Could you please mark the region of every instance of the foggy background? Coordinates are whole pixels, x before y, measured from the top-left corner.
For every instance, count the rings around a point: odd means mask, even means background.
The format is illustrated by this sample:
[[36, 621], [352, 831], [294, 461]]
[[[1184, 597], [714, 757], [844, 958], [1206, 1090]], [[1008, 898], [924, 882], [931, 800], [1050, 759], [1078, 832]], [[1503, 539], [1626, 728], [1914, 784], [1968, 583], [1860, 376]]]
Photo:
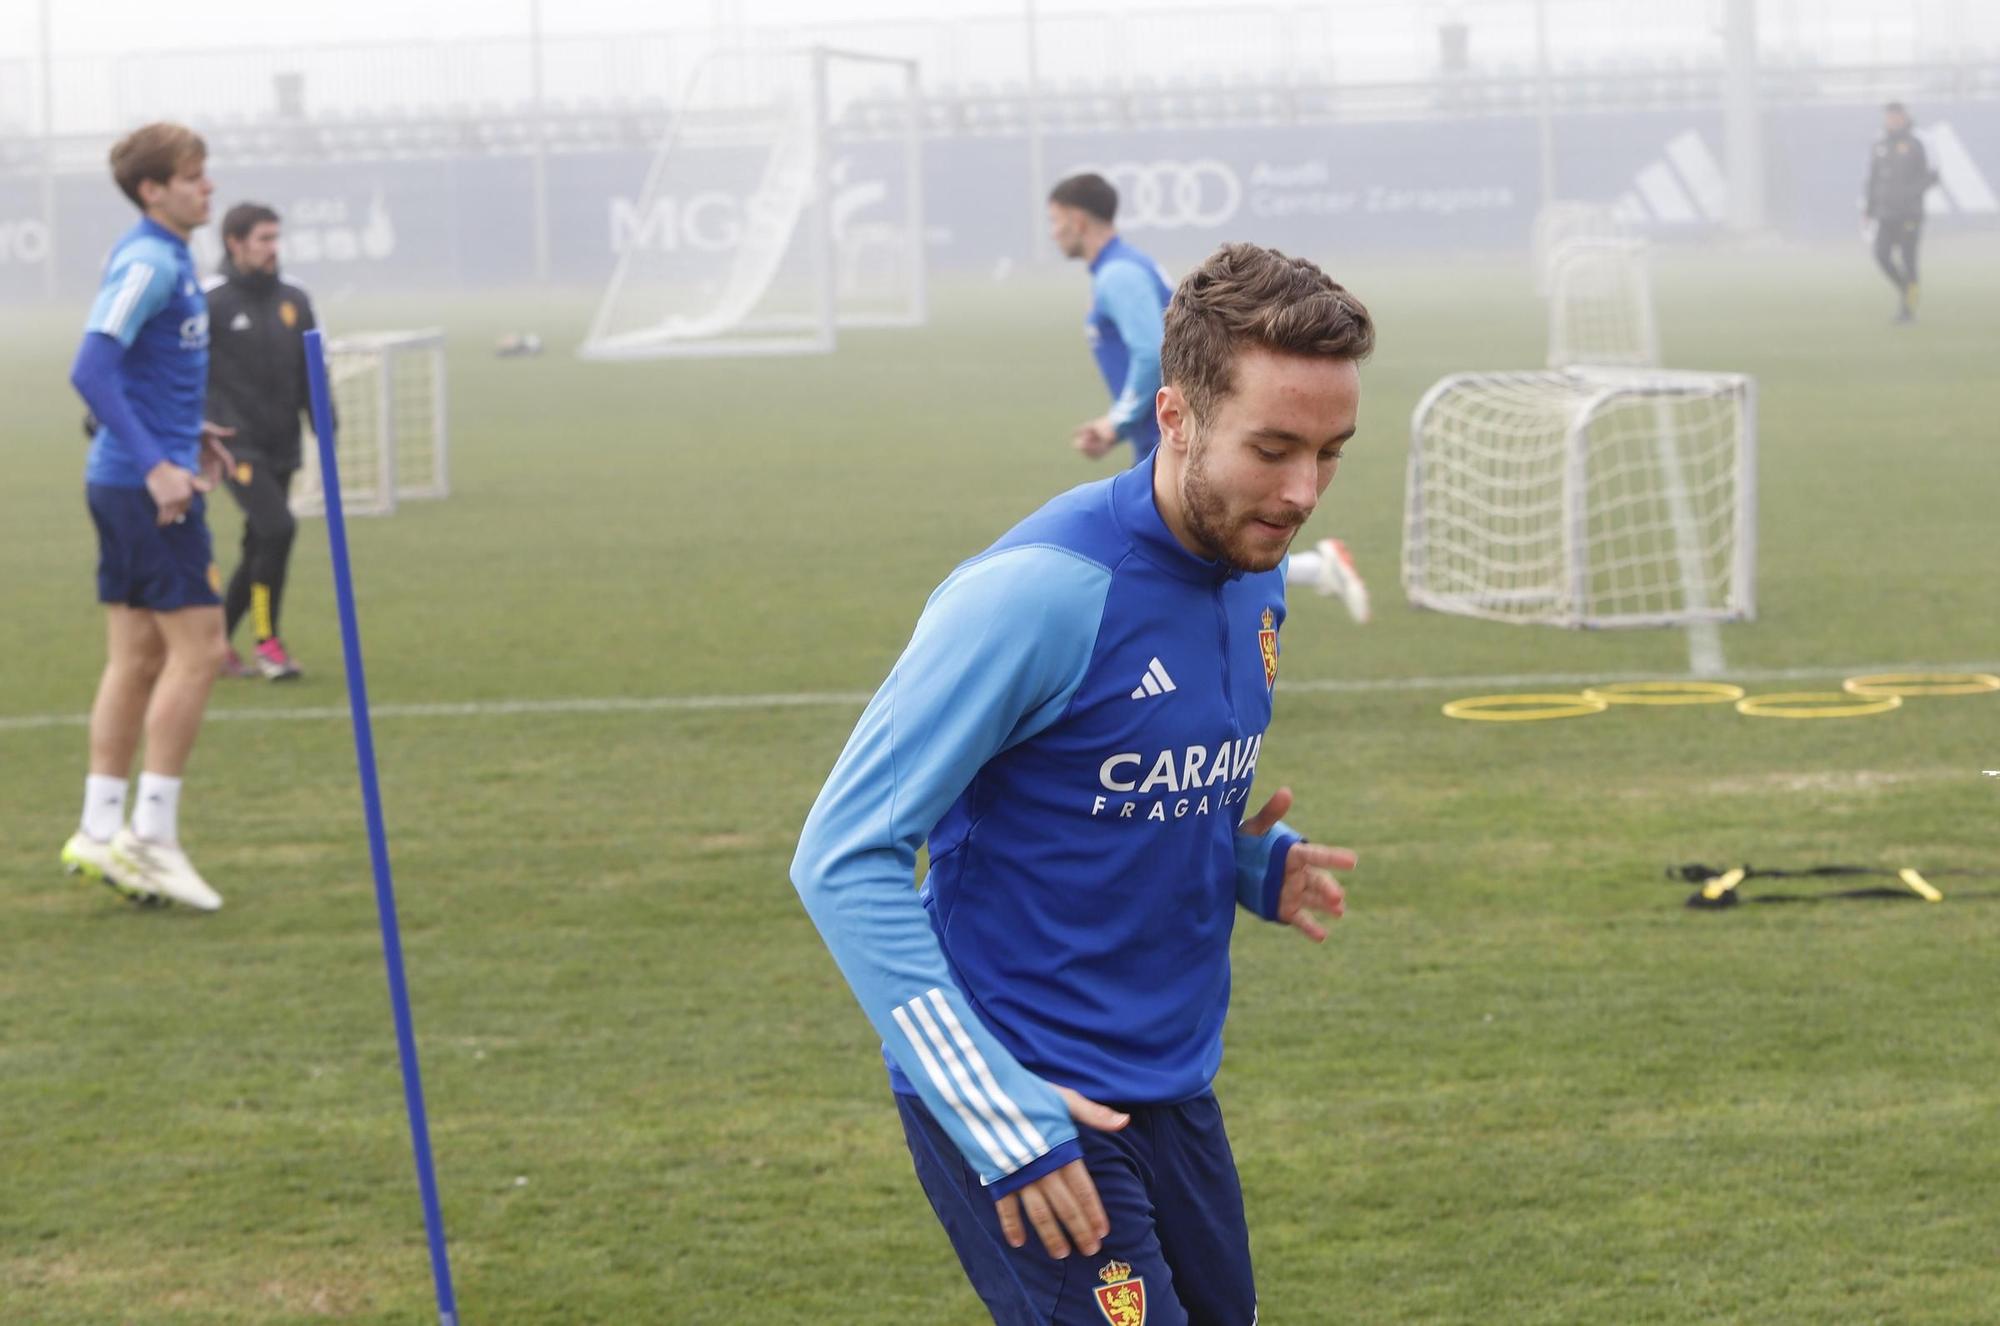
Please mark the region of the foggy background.
[[[1851, 237], [1865, 157], [1884, 99], [1908, 100], [1944, 179], [1930, 202], [1942, 231], [1990, 223], [2000, 174], [2000, 7], [1971, 0], [1715, 0], [1678, 6], [1629, 0], [1353, 0], [1327, 4], [953, 3], [942, 7], [881, 0], [842, 5], [839, 22], [802, 0], [733, 0], [667, 5], [359, 1], [305, 12], [226, 0], [170, 8], [112, 0], [18, 3], [0, 15], [0, 300], [87, 293], [106, 246], [131, 220], [103, 165], [115, 136], [151, 119], [182, 119], [207, 136], [219, 208], [252, 196], [286, 213], [289, 267], [306, 278], [354, 291], [537, 282], [597, 286], [631, 245], [721, 244], [677, 214], [634, 213], [649, 163], [702, 56], [719, 47], [775, 50], [819, 43], [918, 60], [923, 92], [923, 198], [932, 267], [985, 273], [1053, 257], [1038, 237], [1047, 182], [1077, 166], [1095, 166], [1164, 201], [1121, 216], [1123, 227], [1172, 264], [1236, 237], [1316, 250], [1335, 221], [1344, 251], [1522, 249], [1535, 211], [1557, 197], [1611, 203], [1651, 239], [1688, 242], [1740, 232], [1809, 243]], [[213, 228], [196, 238], [212, 260]]]

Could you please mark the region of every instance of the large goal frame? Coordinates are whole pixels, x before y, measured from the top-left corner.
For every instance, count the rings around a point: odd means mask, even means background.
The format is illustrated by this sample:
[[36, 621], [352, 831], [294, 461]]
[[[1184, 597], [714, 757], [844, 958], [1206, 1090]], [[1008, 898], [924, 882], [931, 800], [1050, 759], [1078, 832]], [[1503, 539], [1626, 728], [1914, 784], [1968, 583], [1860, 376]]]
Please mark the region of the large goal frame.
[[[808, 312], [748, 312], [734, 319], [701, 318], [666, 308], [651, 324], [619, 331], [621, 307], [645, 257], [630, 249], [622, 253], [578, 355], [584, 359], [609, 360], [830, 353], [843, 329], [913, 327], [928, 321], [928, 257], [923, 205], [922, 153], [924, 120], [920, 63], [914, 59], [822, 45], [766, 54], [727, 49], [709, 53], [691, 73], [671, 127], [653, 156], [639, 201], [641, 215], [650, 214], [679, 155], [693, 148], [708, 119], [728, 114], [704, 103], [722, 61], [802, 61], [808, 70], [810, 122], [803, 143], [776, 142], [745, 208], [762, 248], [751, 253], [747, 242], [728, 258], [732, 278], [767, 268], [752, 299], [761, 298], [791, 246], [803, 239], [811, 270], [812, 306]], [[900, 72], [903, 97], [899, 141], [902, 159], [902, 233], [908, 276], [900, 307], [876, 309], [843, 308], [843, 277], [855, 270], [857, 254], [842, 251], [831, 158], [839, 137], [830, 95], [831, 70], [838, 61]], [[798, 178], [800, 152], [805, 153], [803, 189]]]

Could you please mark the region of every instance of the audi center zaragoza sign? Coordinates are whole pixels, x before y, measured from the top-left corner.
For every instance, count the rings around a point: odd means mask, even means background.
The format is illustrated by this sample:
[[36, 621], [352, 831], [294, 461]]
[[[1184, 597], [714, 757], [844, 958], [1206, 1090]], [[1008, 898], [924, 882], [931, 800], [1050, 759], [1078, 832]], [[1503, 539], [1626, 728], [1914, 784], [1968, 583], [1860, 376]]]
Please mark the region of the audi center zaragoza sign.
[[1094, 172], [1105, 176], [1120, 193], [1118, 225], [1128, 231], [1221, 230], [1242, 222], [1304, 216], [1373, 215], [1417, 212], [1441, 215], [1481, 211], [1511, 213], [1522, 204], [1516, 189], [1507, 183], [1460, 187], [1399, 187], [1379, 182], [1344, 186], [1324, 160], [1275, 163], [1260, 161], [1250, 167], [1247, 178], [1228, 162], [1211, 157], [1192, 160], [1125, 161], [1107, 165], [1079, 164], [1062, 173]]
[[1242, 180], [1233, 166], [1215, 157], [1188, 160], [1121, 161], [1109, 164], [1078, 163], [1058, 172], [1058, 176], [1095, 172], [1111, 182], [1119, 194], [1118, 225], [1130, 231], [1153, 230], [1213, 229], [1226, 226], [1240, 215], [1244, 190]]

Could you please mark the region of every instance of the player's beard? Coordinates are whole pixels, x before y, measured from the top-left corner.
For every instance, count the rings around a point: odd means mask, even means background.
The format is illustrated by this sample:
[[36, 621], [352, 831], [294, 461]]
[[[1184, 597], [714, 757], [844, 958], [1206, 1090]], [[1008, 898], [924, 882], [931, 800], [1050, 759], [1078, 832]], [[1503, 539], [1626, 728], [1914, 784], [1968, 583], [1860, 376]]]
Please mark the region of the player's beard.
[[[1198, 433], [1191, 439], [1188, 459], [1182, 475], [1182, 508], [1190, 532], [1209, 556], [1245, 573], [1271, 571], [1281, 564], [1290, 547], [1290, 536], [1274, 549], [1269, 543], [1253, 540], [1253, 523], [1259, 519], [1257, 512], [1232, 513], [1228, 503], [1215, 488], [1207, 466], [1207, 448]], [[1286, 511], [1266, 514], [1268, 520], [1289, 524], [1294, 535], [1310, 513]]]

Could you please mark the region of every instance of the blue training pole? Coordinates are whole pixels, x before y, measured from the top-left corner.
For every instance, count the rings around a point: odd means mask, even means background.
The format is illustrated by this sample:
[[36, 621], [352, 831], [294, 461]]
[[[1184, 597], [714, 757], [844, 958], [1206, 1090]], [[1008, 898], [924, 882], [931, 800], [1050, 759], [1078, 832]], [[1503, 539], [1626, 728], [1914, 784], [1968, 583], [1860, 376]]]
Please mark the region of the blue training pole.
[[351, 570], [340, 491], [330, 393], [321, 332], [312, 329], [304, 337], [313, 423], [318, 442], [325, 510], [357, 756], [390, 997], [392, 1005], [416, 1169], [419, 1183], [441, 1326], [459, 1326], [429, 1136], [412, 1016], [409, 1002], [376, 765]]

